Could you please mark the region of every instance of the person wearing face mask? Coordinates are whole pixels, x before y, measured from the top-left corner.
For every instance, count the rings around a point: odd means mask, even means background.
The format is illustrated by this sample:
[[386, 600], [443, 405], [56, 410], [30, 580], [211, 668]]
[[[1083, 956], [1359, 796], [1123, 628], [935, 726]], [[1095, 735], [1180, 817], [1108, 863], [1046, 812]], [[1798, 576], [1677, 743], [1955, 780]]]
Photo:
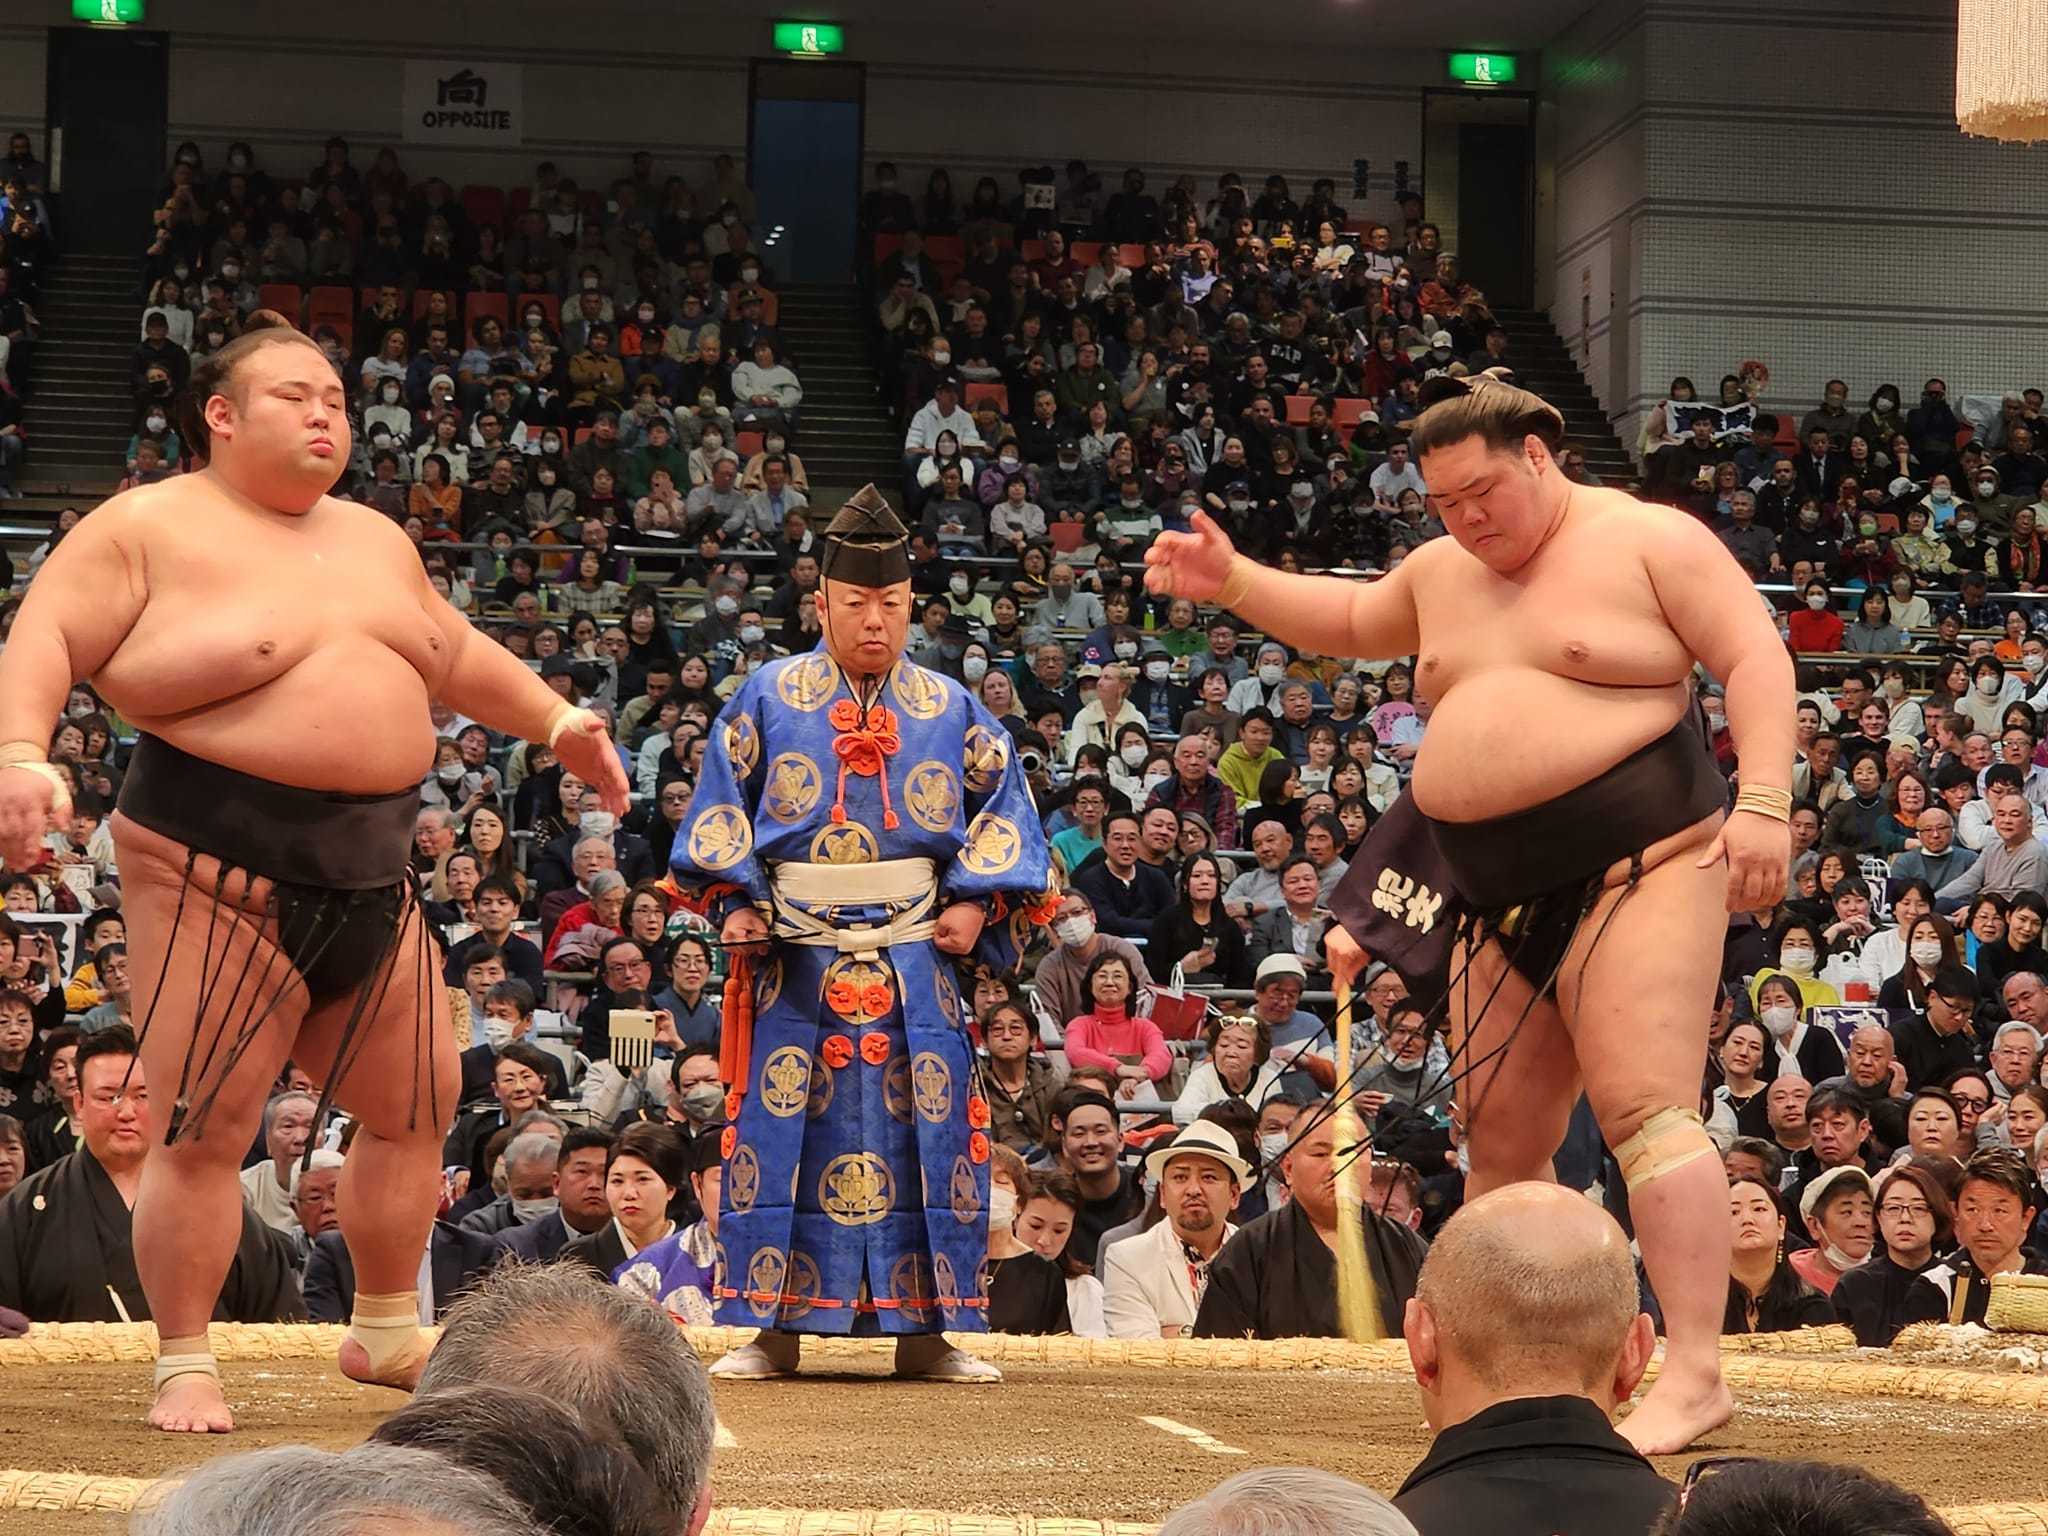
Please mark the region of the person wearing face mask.
[[992, 1149], [989, 1212], [989, 1326], [994, 1331], [1024, 1335], [1074, 1334], [1077, 1328], [1069, 1309], [1065, 1267], [1020, 1238], [1013, 1228], [1021, 1211], [1038, 1193], [1038, 1182], [1016, 1150], [1000, 1144]]
[[1849, 1165], [1831, 1169], [1808, 1184], [1798, 1200], [1801, 1219], [1814, 1245], [1787, 1255], [1787, 1263], [1798, 1276], [1822, 1296], [1831, 1296], [1838, 1281], [1869, 1258], [1875, 1242], [1875, 1189], [1869, 1175], [1860, 1167]]
[[1267, 641], [1259, 647], [1253, 667], [1245, 678], [1233, 685], [1224, 706], [1240, 716], [1255, 708], [1265, 708], [1277, 716], [1279, 712], [1279, 688], [1286, 678], [1288, 655], [1286, 647], [1276, 641]]
[[2015, 508], [2033, 500], [2031, 493], [2025, 497], [2011, 494], [2005, 490], [2000, 471], [1990, 462], [1979, 462], [1967, 482], [1971, 497], [1971, 505], [1981, 534], [1995, 544], [2011, 529]]
[[1077, 588], [1074, 565], [1062, 559], [1050, 569], [1047, 596], [1033, 607], [1028, 621], [1032, 626], [1056, 632], [1078, 631], [1085, 633], [1094, 631], [1107, 622], [1101, 601], [1094, 593]]
[[[1147, 731], [1152, 737], [1177, 737], [1184, 716], [1195, 706], [1192, 690], [1173, 680], [1173, 661], [1161, 639], [1147, 637], [1140, 644], [1140, 660], [1138, 676], [1131, 686], [1130, 703], [1145, 719]], [[1125, 764], [1134, 771], [1143, 765], [1145, 754], [1141, 753], [1136, 763]]]
[[159, 462], [165, 465], [175, 465], [181, 452], [179, 435], [171, 427], [166, 408], [152, 403], [140, 423], [139, 429], [131, 439], [127, 452], [127, 467], [131, 475], [136, 471], [140, 448], [145, 443], [153, 445], [157, 450]]
[[1132, 995], [1152, 986], [1152, 978], [1138, 950], [1125, 939], [1098, 931], [1094, 907], [1086, 894], [1069, 889], [1056, 909], [1051, 931], [1057, 944], [1039, 961], [1033, 975], [1033, 998], [1041, 1007], [1040, 1019], [1053, 1019], [1057, 1028], [1089, 1007], [1081, 982], [1092, 962], [1105, 952], [1118, 955], [1131, 967]]
[[[985, 628], [993, 623], [993, 611], [987, 594], [976, 591], [976, 573], [973, 567], [955, 564], [948, 572], [945, 596], [953, 614], [976, 628]], [[978, 676], [968, 681], [979, 682]]]
[[1802, 606], [1793, 610], [1788, 617], [1788, 638], [1794, 651], [1831, 653], [1841, 651], [1845, 628], [1841, 615], [1833, 609], [1827, 581], [1820, 576], [1807, 581], [1802, 593]]

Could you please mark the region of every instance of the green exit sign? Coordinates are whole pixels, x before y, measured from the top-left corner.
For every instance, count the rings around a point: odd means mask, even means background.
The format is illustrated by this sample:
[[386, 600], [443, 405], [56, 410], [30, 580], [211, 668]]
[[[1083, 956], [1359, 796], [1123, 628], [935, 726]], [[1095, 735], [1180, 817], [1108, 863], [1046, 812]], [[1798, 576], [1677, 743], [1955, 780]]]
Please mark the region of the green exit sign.
[[822, 57], [842, 53], [845, 45], [843, 27], [834, 24], [789, 21], [773, 23], [773, 46], [776, 51], [799, 57]]
[[71, 0], [74, 20], [97, 24], [118, 25], [138, 24], [145, 20], [145, 0]]
[[1498, 85], [1515, 83], [1518, 73], [1518, 61], [1516, 55], [1470, 52], [1459, 52], [1448, 55], [1448, 74], [1452, 81], [1465, 84]]

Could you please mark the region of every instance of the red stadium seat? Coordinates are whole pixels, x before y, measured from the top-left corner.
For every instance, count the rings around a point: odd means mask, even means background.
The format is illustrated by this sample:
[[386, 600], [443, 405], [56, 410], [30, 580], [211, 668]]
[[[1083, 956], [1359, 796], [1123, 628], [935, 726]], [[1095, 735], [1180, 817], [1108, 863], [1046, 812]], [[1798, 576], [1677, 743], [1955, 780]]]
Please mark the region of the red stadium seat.
[[735, 451], [743, 462], [749, 461], [754, 455], [763, 451], [765, 443], [765, 432], [749, 429], [742, 429], [735, 433]]
[[1057, 552], [1064, 554], [1070, 554], [1082, 545], [1086, 538], [1086, 524], [1078, 520], [1063, 520], [1050, 523], [1048, 530], [1050, 540]]
[[969, 381], [965, 383], [963, 404], [970, 412], [983, 401], [992, 401], [1001, 415], [1007, 417], [1009, 413], [1009, 403], [1007, 387], [999, 383]]
[[592, 435], [593, 428], [589, 426], [582, 426], [574, 429], [572, 436], [572, 447], [580, 445]]
[[495, 186], [472, 184], [461, 188], [460, 201], [465, 215], [473, 226], [489, 226], [502, 228], [506, 218], [506, 202], [503, 190]]
[[949, 263], [958, 266], [964, 265], [966, 252], [963, 239], [956, 235], [933, 235], [926, 237], [925, 246], [926, 254], [931, 261], [942, 267]]
[[469, 334], [474, 335], [475, 328], [481, 319], [488, 317], [497, 319], [502, 327], [509, 327], [509, 299], [504, 293], [474, 292], [467, 296], [464, 307], [464, 325]]
[[1072, 259], [1084, 266], [1091, 266], [1097, 263], [1104, 242], [1094, 241], [1078, 241], [1069, 245], [1069, 253]]
[[1285, 420], [1288, 425], [1307, 425], [1310, 409], [1314, 402], [1314, 396], [1290, 395], [1285, 397]]
[[1332, 416], [1333, 424], [1345, 428], [1354, 428], [1366, 415], [1377, 415], [1372, 401], [1359, 398], [1338, 398], [1333, 403]]
[[514, 217], [521, 215], [531, 206], [532, 189], [524, 184], [510, 189], [508, 203], [510, 214]]
[[873, 261], [878, 265], [885, 261], [901, 247], [902, 239], [901, 234], [881, 233], [874, 236]]
[[298, 326], [302, 319], [303, 292], [297, 284], [272, 283], [259, 286], [257, 296], [258, 307], [277, 311]]
[[1363, 235], [1369, 233], [1371, 226], [1375, 221], [1360, 215], [1354, 215], [1349, 217], [1344, 221], [1343, 232], [1353, 234]]
[[355, 291], [350, 287], [326, 285], [314, 287], [310, 292], [307, 310], [307, 329], [310, 335], [323, 326], [333, 327], [345, 347], [352, 346], [353, 334]]
[[1044, 260], [1047, 253], [1047, 243], [1041, 238], [1027, 238], [1021, 244], [1019, 251], [1024, 261], [1035, 264]]
[[1975, 436], [1975, 429], [1973, 425], [1965, 424], [1958, 429], [1955, 439], [1955, 446], [1958, 451], [1973, 440]]
[[[413, 318], [417, 320], [426, 314], [430, 296], [433, 290], [422, 288], [415, 291], [413, 298], [412, 311]], [[448, 310], [451, 316], [458, 314], [457, 295], [452, 291], [442, 291], [448, 303]]]

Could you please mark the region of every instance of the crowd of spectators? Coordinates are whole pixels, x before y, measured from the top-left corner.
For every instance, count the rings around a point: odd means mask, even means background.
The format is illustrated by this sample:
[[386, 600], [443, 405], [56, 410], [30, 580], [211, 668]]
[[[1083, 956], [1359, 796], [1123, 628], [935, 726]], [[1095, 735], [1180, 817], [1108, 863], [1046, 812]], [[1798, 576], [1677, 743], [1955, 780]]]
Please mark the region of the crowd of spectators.
[[[1323, 945], [1330, 893], [1407, 778], [1430, 718], [1407, 659], [1318, 657], [1245, 633], [1231, 615], [1144, 594], [1132, 563], [1152, 536], [1203, 506], [1276, 564], [1389, 564], [1441, 529], [1402, 437], [1425, 372], [1514, 365], [1501, 332], [1418, 214], [1400, 231], [1352, 220], [1323, 183], [1297, 208], [1283, 181], [1151, 198], [1136, 172], [1106, 201], [1074, 170], [1051, 198], [903, 194], [884, 166], [864, 204], [882, 374], [905, 416], [904, 493], [914, 512], [912, 658], [975, 693], [1013, 737], [1067, 887], [1022, 975], [965, 975], [993, 1121], [1001, 1320], [1013, 1330], [1139, 1335], [1334, 1332], [1334, 1298], [1282, 1258], [1333, 1221], [1334, 1017]], [[611, 722], [637, 803], [615, 819], [537, 743], [507, 741], [437, 705], [438, 759], [422, 788], [414, 864], [472, 1032], [433, 1262], [437, 1308], [512, 1255], [578, 1260], [632, 1288], [636, 1253], [661, 1242], [703, 1257], [696, 1283], [652, 1297], [686, 1320], [707, 1321], [724, 1096], [717, 1061], [722, 955], [694, 904], [659, 884], [717, 712], [752, 669], [817, 642], [818, 561], [794, 438], [801, 398], [744, 387], [781, 367], [741, 187], [723, 165], [701, 194], [638, 159], [599, 205], [545, 173], [505, 238], [436, 180], [409, 186], [389, 150], [359, 174], [340, 141], [302, 182], [272, 182], [237, 145], [217, 178], [182, 148], [160, 220], [138, 376], [137, 473], [169, 472], [185, 454], [155, 423], [191, 354], [219, 345], [270, 283], [288, 283], [355, 393], [361, 454], [344, 488], [406, 525], [438, 587], [557, 690]], [[1843, 1318], [1875, 1345], [1915, 1319], [1982, 1320], [1989, 1275], [2039, 1269], [2048, 918], [2048, 649], [2033, 631], [2033, 399], [1965, 442], [1933, 381], [1914, 413], [1880, 389], [1869, 416], [1904, 428], [1876, 448], [1834, 388], [1789, 458], [1765, 415], [1742, 442], [1653, 442], [1644, 489], [1724, 526], [1733, 553], [1800, 594], [1786, 639], [1800, 653], [1867, 652], [1877, 669], [1808, 673], [1799, 706], [1793, 872], [1780, 902], [1733, 919], [1700, 1100], [1731, 1174], [1731, 1332]], [[49, 745], [76, 805], [39, 866], [0, 878], [0, 1188], [73, 1155], [118, 1160], [118, 1106], [94, 1105], [74, 1065], [81, 1046], [134, 1020], [108, 814], [131, 730], [81, 686]], [[1369, 1064], [1355, 1095], [1373, 1130], [1370, 1231], [1391, 1302], [1412, 1294], [1424, 1253], [1463, 1201], [1455, 1073], [1439, 1006], [1381, 967], [1364, 977], [1350, 1043]], [[352, 1283], [332, 1212], [347, 1123], [318, 1124], [289, 1068], [249, 1157], [249, 1208], [283, 1245], [313, 1316], [345, 1317]], [[654, 1063], [623, 1070], [608, 1059], [610, 1010], [656, 1012]], [[1580, 1136], [1559, 1153], [1576, 1186], [1621, 1190], [1612, 1165]], [[1697, 697], [1725, 769], [1734, 763], [1718, 683], [1702, 677]], [[362, 289], [363, 310], [322, 324], [312, 295], [333, 279]], [[1854, 466], [1873, 455], [1897, 470], [1876, 500]], [[1831, 612], [1840, 587], [1857, 593], [1855, 626]], [[50, 918], [77, 927], [68, 970]]]
[[883, 395], [902, 425], [905, 500], [940, 547], [966, 556], [1088, 543], [1130, 561], [1160, 529], [1181, 529], [1198, 506], [1222, 521], [1240, 547], [1276, 561], [1380, 567], [1441, 530], [1404, 445], [1420, 383], [1432, 374], [1514, 366], [1507, 333], [1423, 216], [1420, 196], [1402, 195], [1399, 226], [1350, 213], [1324, 178], [1298, 204], [1284, 176], [1267, 176], [1261, 193], [1227, 173], [1206, 198], [1185, 175], [1155, 195], [1135, 168], [1112, 193], [1078, 160], [1057, 180], [1050, 167], [1023, 171], [1014, 197], [983, 177], [963, 204], [940, 169], [914, 197], [884, 161], [863, 200], [861, 221]]
[[0, 158], [0, 501], [18, 496], [17, 479], [26, 450], [21, 406], [29, 391], [31, 365], [43, 330], [37, 311], [46, 275], [55, 256], [55, 231], [46, 197], [48, 167], [34, 155], [28, 134], [17, 131], [10, 135], [6, 155]]
[[[388, 146], [361, 168], [339, 137], [302, 177], [267, 170], [246, 143], [232, 144], [216, 170], [193, 142], [178, 147], [145, 257], [146, 305], [132, 367], [136, 430], [127, 455], [131, 483], [176, 473], [185, 458], [171, 407], [193, 363], [232, 339], [255, 307], [278, 310], [310, 332], [350, 386], [356, 452], [340, 490], [399, 519], [417, 542], [577, 544], [577, 524], [595, 516], [622, 542], [676, 551], [646, 572], [673, 575], [683, 554], [766, 543], [804, 503], [802, 468], [791, 452], [804, 394], [777, 326], [776, 276], [749, 234], [753, 198], [723, 155], [700, 186], [677, 174], [656, 179], [651, 156], [639, 153], [605, 188], [585, 190], [544, 161], [530, 186], [453, 188], [437, 176], [411, 177]], [[488, 593], [508, 574], [499, 560], [477, 575]]]

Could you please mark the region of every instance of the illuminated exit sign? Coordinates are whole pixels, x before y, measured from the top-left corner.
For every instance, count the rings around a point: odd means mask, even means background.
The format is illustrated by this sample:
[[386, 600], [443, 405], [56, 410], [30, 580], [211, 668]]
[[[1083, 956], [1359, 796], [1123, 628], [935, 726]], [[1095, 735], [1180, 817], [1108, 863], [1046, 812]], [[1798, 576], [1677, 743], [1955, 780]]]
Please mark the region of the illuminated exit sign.
[[122, 25], [142, 23], [145, 18], [145, 0], [72, 0], [73, 19], [95, 24]]
[[1514, 83], [1518, 75], [1518, 63], [1516, 55], [1467, 52], [1451, 53], [1448, 58], [1448, 73], [1451, 80], [1462, 84], [1501, 85]]
[[790, 21], [773, 23], [773, 46], [776, 51], [798, 57], [824, 57], [844, 52], [844, 28], [835, 24]]

